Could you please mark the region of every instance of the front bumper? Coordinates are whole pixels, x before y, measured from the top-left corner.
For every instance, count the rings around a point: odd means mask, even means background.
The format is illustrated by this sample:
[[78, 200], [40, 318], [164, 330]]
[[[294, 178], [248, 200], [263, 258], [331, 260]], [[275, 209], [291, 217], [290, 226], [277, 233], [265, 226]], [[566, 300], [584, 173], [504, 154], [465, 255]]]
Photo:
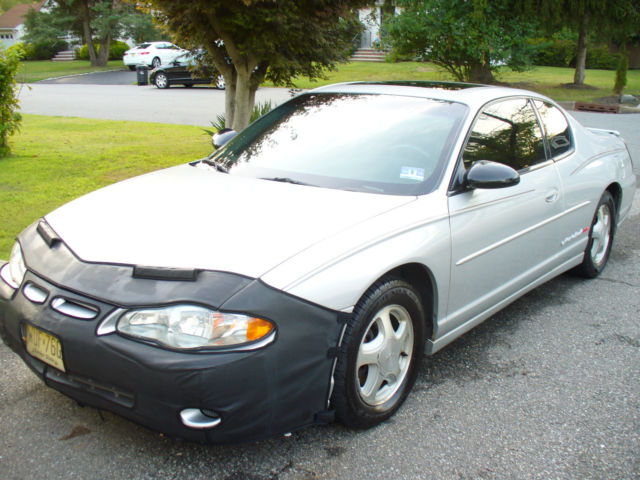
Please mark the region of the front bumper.
[[[132, 266], [97, 265], [81, 262], [60, 240], [49, 246], [32, 225], [19, 237], [28, 271], [20, 289], [14, 291], [0, 279], [0, 336], [47, 385], [85, 404], [114, 412], [157, 431], [194, 441], [219, 443], [238, 442], [272, 436], [323, 421], [326, 415], [334, 353], [341, 329], [338, 313], [285, 294], [258, 281], [232, 274], [216, 272], [199, 272], [193, 281], [134, 278]], [[172, 351], [125, 338], [115, 333], [98, 336], [96, 331], [102, 320], [118, 309], [170, 304], [179, 302], [195, 302], [225, 311], [249, 314], [269, 319], [276, 324], [276, 339], [269, 345], [253, 351], [238, 351], [189, 353]], [[66, 372], [62, 372], [31, 356], [25, 349], [24, 330], [27, 323], [60, 338]], [[179, 415], [184, 409], [197, 409], [214, 412], [222, 419], [218, 425], [203, 429], [186, 427]], [[97, 311], [96, 317], [88, 320], [70, 317], [52, 308], [52, 302], [56, 297]], [[31, 284], [47, 292], [45, 301], [37, 303], [25, 296], [25, 287]]]

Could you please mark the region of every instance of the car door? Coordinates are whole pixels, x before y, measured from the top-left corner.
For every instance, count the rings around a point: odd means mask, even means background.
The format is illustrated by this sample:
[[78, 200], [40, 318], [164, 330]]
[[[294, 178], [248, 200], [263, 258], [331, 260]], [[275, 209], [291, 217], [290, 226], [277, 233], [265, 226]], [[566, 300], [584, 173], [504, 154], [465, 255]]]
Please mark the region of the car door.
[[559, 242], [553, 241], [554, 219], [563, 209], [560, 177], [553, 161], [547, 159], [542, 132], [535, 111], [527, 98], [508, 98], [486, 105], [475, 120], [459, 161], [458, 170], [467, 171], [475, 161], [488, 160], [509, 165], [518, 171], [521, 181], [515, 186], [492, 189], [470, 189], [460, 188], [451, 192], [448, 200], [449, 205], [451, 236], [451, 276], [447, 320], [440, 333], [444, 334], [477, 317], [523, 288], [553, 268], [559, 252]]

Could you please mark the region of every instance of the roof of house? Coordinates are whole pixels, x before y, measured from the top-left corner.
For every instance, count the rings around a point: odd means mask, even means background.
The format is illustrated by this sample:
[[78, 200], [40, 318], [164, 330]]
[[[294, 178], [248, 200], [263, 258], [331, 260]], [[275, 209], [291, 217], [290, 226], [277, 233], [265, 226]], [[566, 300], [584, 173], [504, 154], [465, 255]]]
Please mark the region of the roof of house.
[[26, 4], [20, 4], [13, 7], [0, 16], [0, 28], [15, 28], [24, 22], [24, 17], [31, 8], [38, 10], [42, 8], [44, 1]]

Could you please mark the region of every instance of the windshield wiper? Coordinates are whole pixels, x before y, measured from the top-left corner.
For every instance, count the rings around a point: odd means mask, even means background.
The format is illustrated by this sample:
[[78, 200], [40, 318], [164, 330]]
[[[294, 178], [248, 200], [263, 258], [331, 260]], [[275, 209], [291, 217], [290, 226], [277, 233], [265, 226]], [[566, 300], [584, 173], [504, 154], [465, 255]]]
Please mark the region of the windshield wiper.
[[207, 157], [201, 160], [200, 161], [200, 162], [213, 167], [218, 171], [224, 173], [229, 173], [229, 172], [228, 168], [217, 162]]
[[266, 180], [284, 183], [287, 183], [299, 185], [312, 186], [311, 184], [306, 183], [292, 179], [288, 177], [275, 177], [267, 178], [269, 177], [264, 177], [260, 179]]

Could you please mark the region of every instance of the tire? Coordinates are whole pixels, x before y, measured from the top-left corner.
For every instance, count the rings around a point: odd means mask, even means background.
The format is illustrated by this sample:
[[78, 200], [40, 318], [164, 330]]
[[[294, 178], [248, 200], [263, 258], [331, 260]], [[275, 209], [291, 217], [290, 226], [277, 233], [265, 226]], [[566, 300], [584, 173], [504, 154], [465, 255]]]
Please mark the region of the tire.
[[134, 71], [136, 71], [136, 66], [134, 65], [130, 65], [128, 66], [129, 70]]
[[151, 65], [153, 69], [158, 68], [161, 64], [161, 59], [158, 57], [154, 57]]
[[166, 74], [161, 72], [160, 72], [155, 75], [155, 77], [154, 82], [157, 88], [161, 89], [165, 89], [169, 88], [170, 84], [169, 80]]
[[359, 428], [370, 428], [391, 417], [403, 403], [414, 383], [423, 353], [425, 338], [425, 314], [418, 294], [414, 288], [403, 280], [393, 277], [384, 277], [369, 289], [355, 307], [354, 312], [346, 327], [334, 374], [335, 385], [331, 400], [337, 418], [347, 426]]
[[616, 208], [614, 200], [609, 192], [605, 191], [601, 197], [595, 212], [589, 232], [589, 238], [582, 263], [576, 268], [576, 272], [582, 276], [588, 278], [595, 278], [603, 271], [609, 258], [614, 238], [616, 222]]
[[216, 81], [216, 88], [221, 90], [225, 90], [226, 86], [226, 84], [224, 78], [225, 77], [219, 76]]

